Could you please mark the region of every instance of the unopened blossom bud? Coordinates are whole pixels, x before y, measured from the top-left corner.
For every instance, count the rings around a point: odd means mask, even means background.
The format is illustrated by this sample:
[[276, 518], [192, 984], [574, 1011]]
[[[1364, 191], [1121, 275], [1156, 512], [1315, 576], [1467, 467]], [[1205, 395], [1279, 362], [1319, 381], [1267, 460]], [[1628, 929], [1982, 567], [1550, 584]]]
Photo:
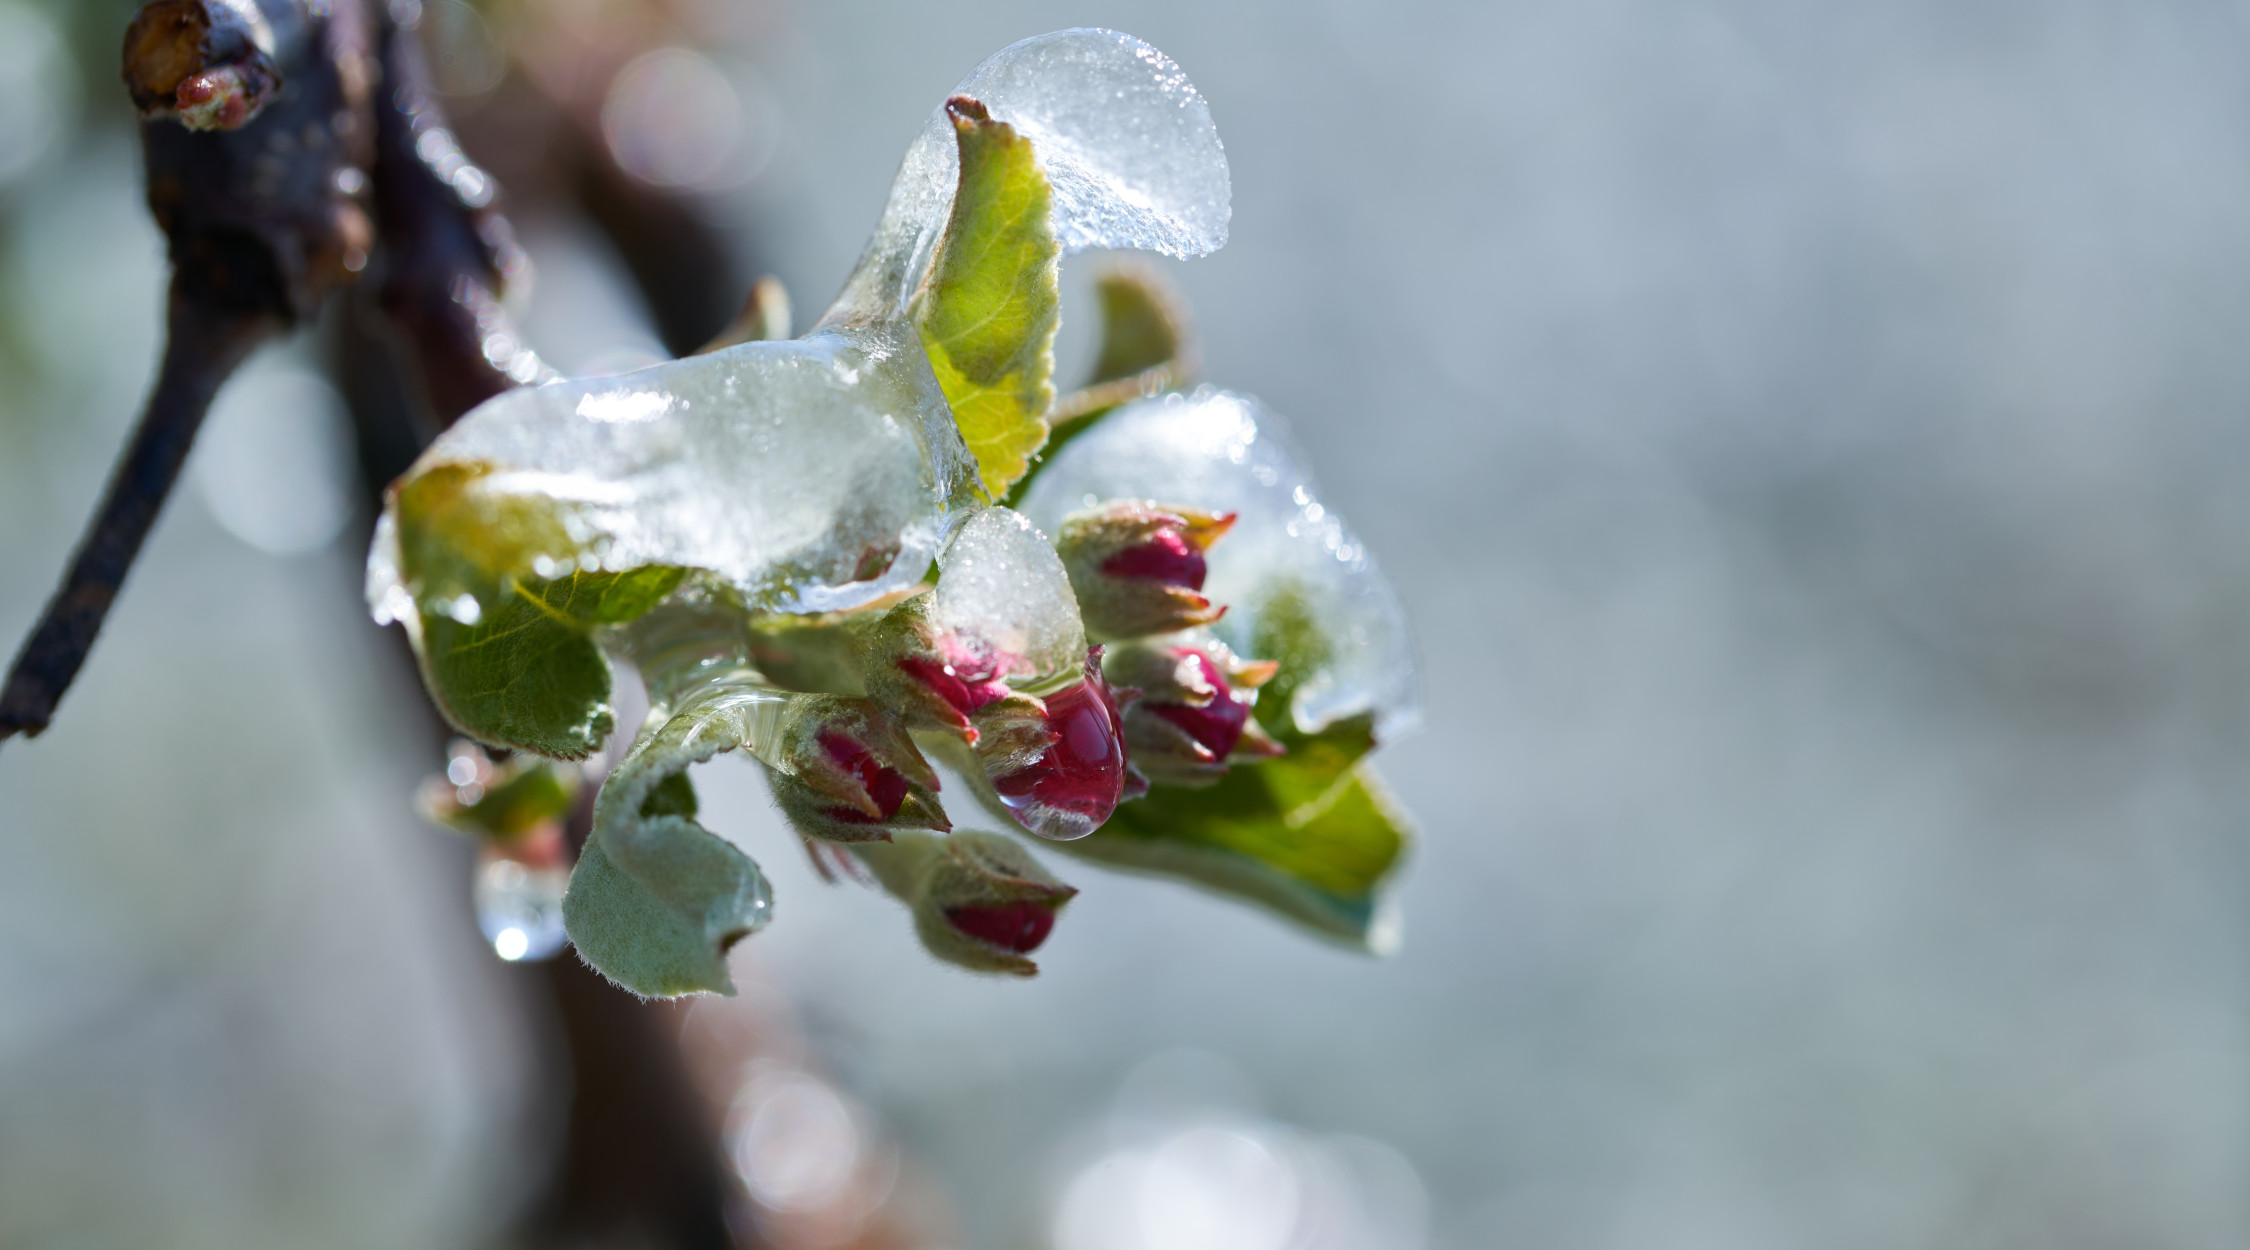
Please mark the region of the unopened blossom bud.
[[1088, 637], [1099, 642], [1173, 632], [1218, 620], [1226, 610], [1201, 593], [1207, 571], [1204, 552], [1231, 528], [1236, 516], [1135, 500], [1115, 500], [1070, 514], [1059, 525], [1055, 542], [1079, 604]]
[[1003, 676], [1019, 658], [975, 648], [967, 641], [930, 623], [920, 603], [910, 603], [885, 614], [861, 632], [863, 679], [874, 702], [895, 712], [909, 729], [933, 729], [954, 733], [973, 746], [980, 736], [972, 715], [1012, 693]]
[[1124, 739], [1135, 767], [1154, 784], [1207, 786], [1226, 774], [1229, 765], [1282, 755], [1285, 749], [1260, 727], [1252, 715], [1257, 689], [1279, 669], [1273, 661], [1239, 661], [1222, 643], [1207, 641], [1195, 643], [1146, 642], [1121, 646], [1103, 665], [1112, 683], [1134, 690], [1123, 709]]
[[978, 712], [977, 721], [983, 735], [976, 754], [999, 798], [1027, 830], [1050, 839], [1069, 840], [1087, 836], [1105, 822], [1123, 795], [1127, 777], [1119, 709], [1100, 668], [1101, 647], [1092, 647], [1081, 679], [1039, 698], [1017, 695], [991, 704]]
[[794, 706], [770, 759], [775, 800], [801, 833], [843, 842], [881, 841], [898, 829], [950, 829], [936, 794], [939, 778], [905, 731], [866, 700], [836, 696], [807, 696]]
[[892, 845], [868, 845], [853, 848], [884, 888], [912, 907], [918, 934], [934, 956], [973, 970], [1031, 976], [1038, 968], [1028, 957], [1050, 934], [1057, 912], [1078, 891], [1055, 878], [1019, 844], [1002, 835], [969, 831], [942, 837], [903, 833]]

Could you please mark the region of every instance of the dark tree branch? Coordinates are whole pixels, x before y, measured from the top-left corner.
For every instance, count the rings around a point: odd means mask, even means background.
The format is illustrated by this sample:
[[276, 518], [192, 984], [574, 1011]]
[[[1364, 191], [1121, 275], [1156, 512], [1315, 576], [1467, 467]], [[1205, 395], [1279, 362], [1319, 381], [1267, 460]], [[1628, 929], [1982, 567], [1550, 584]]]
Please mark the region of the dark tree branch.
[[689, 198], [648, 185], [619, 166], [597, 128], [580, 128], [575, 146], [577, 161], [573, 189], [581, 206], [616, 246], [622, 260], [646, 298], [661, 341], [675, 355], [691, 354], [727, 327], [737, 310], [743, 288], [736, 260], [724, 240]]
[[168, 339], [160, 371], [141, 421], [118, 462], [103, 499], [63, 581], [15, 661], [0, 699], [0, 739], [19, 732], [33, 737], [46, 728], [61, 697], [77, 674], [187, 455], [195, 434], [220, 386], [257, 346], [281, 332], [284, 323], [268, 312], [219, 310], [198, 304], [175, 289], [168, 312]]
[[18, 654], [0, 694], [0, 738], [43, 731], [82, 664], [178, 475], [213, 397], [254, 348], [313, 314], [336, 283], [349, 281], [366, 264], [372, 231], [360, 202], [371, 146], [369, 27], [361, 0], [329, 0], [317, 12], [293, 0], [260, 0], [254, 10], [210, 0], [154, 0], [127, 30], [122, 71], [144, 117], [142, 136], [149, 208], [167, 237], [172, 264], [165, 353], [149, 403], [59, 588]]
[[413, 27], [387, 23], [378, 41], [384, 88], [376, 102], [375, 198], [382, 245], [378, 301], [421, 381], [425, 397], [440, 426], [447, 425], [483, 401], [511, 387], [553, 377], [509, 323], [498, 302], [504, 283], [524, 267], [525, 259], [507, 219], [500, 213], [498, 181], [466, 157], [437, 101]]

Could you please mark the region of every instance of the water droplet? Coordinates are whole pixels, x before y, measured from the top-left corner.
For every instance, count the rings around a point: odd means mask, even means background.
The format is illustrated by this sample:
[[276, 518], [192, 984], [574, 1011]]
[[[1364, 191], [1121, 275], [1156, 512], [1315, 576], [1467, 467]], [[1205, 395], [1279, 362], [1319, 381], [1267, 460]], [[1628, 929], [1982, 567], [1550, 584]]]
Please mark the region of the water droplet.
[[488, 850], [475, 878], [474, 899], [479, 927], [501, 959], [512, 962], [544, 960], [559, 951], [566, 942], [561, 905], [570, 878], [567, 867], [532, 867]]

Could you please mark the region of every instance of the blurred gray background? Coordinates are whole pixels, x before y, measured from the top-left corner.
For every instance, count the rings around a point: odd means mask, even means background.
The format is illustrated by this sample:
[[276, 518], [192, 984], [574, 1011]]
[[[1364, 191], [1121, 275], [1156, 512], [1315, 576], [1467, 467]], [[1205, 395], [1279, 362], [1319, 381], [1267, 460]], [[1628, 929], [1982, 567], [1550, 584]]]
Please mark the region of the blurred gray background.
[[[1171, 53], [1209, 98], [1234, 167], [1233, 242], [1214, 258], [1171, 268], [1199, 316], [1208, 376], [1285, 412], [1410, 605], [1427, 671], [1427, 729], [1380, 759], [1423, 831], [1406, 881], [1404, 953], [1370, 962], [1185, 889], [1058, 864], [1082, 889], [1028, 984], [978, 980], [927, 960], [892, 902], [814, 880], [743, 763], [703, 769], [706, 823], [748, 845], [775, 877], [778, 918], [741, 956], [790, 992], [831, 1069], [951, 1191], [969, 1246], [1071, 1246], [1063, 1196], [1153, 1056], [1289, 1133], [1388, 1146], [1389, 1245], [1458, 1248], [2227, 1247], [2250, 1233], [2250, 6], [2149, 0], [1786, 5], [1755, 0], [1454, 3], [712, 3], [713, 40], [762, 147], [713, 207], [812, 312], [840, 285], [921, 118], [982, 56], [1024, 35], [1084, 23], [1126, 28]], [[203, 447], [55, 729], [0, 750], [0, 1245], [450, 1246], [489, 1238], [541, 1159], [508, 977], [468, 921], [466, 853], [411, 814], [426, 742], [357, 599], [356, 532], [311, 500], [257, 502], [259, 482], [336, 477], [334, 415], [310, 402], [289, 474], [254, 459], [273, 439]], [[50, 588], [149, 375], [162, 267], [112, 58], [127, 6], [4, 0], [0, 24], [0, 633], [11, 646]], [[569, 224], [531, 221], [533, 341], [567, 368], [642, 350], [649, 336], [609, 257]], [[1088, 259], [1070, 265], [1066, 368], [1086, 355]], [[311, 385], [281, 357], [244, 385]]]

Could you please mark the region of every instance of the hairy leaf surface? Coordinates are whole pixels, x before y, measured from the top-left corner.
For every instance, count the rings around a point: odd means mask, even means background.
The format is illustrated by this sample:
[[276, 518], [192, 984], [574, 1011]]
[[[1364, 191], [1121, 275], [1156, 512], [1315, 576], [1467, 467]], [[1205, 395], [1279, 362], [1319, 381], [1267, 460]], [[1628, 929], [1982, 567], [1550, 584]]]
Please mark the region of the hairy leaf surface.
[[684, 770], [726, 750], [762, 748], [774, 739], [788, 695], [760, 688], [746, 678], [712, 681], [683, 702], [676, 713], [645, 731], [597, 798], [594, 832], [576, 866], [563, 904], [566, 929], [585, 962], [626, 989], [648, 996], [733, 992], [723, 956], [732, 943], [763, 926], [770, 915], [770, 890], [755, 861], [696, 822], [697, 799]]

